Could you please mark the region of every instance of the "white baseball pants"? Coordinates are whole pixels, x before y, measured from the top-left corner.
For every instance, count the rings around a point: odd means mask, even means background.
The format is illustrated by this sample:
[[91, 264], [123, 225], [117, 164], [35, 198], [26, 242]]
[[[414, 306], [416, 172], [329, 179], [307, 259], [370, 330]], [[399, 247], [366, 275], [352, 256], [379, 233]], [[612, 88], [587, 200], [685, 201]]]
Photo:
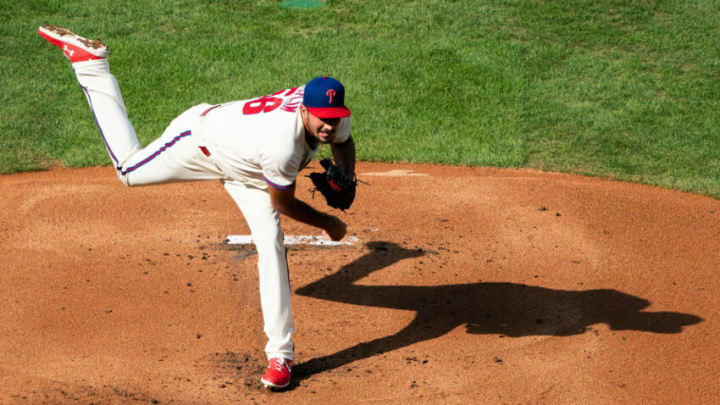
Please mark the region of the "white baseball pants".
[[242, 212], [250, 229], [258, 254], [259, 288], [264, 324], [264, 331], [268, 339], [265, 349], [268, 358], [279, 357], [294, 361], [294, 348], [291, 338], [294, 328], [290, 305], [290, 287], [288, 269], [279, 213], [272, 206], [268, 191], [227, 177], [212, 159], [211, 151], [201, 149], [205, 141], [196, 129], [204, 111], [210, 108], [210, 104], [200, 104], [189, 109], [172, 121], [160, 138], [141, 148], [133, 127], [127, 116], [126, 108], [116, 79], [110, 71], [107, 58], [73, 64], [77, 79], [85, 94], [113, 164], [121, 181], [127, 186], [139, 186], [186, 181], [221, 180], [225, 188]]

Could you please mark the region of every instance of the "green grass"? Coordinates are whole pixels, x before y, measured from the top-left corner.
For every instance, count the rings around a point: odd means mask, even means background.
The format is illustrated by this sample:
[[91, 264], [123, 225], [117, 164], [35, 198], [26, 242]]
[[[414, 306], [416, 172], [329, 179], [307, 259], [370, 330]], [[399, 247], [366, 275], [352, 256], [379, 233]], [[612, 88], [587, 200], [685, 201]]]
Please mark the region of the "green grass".
[[407, 1], [324, 1], [322, 7], [283, 7], [283, 1], [82, 1], [0, 0], [0, 61], [5, 67], [0, 74], [0, 173], [42, 169], [56, 164], [78, 167], [110, 163], [80, 89], [65, 58], [35, 33], [43, 21], [67, 26], [82, 35], [101, 38], [111, 46], [111, 66], [120, 83], [131, 118], [144, 145], [157, 137], [172, 118], [193, 104], [250, 98], [302, 83], [324, 73], [341, 79], [348, 90], [347, 103], [353, 111], [353, 130], [360, 160], [421, 162], [506, 167], [527, 167], [636, 181], [720, 198], [720, 4], [717, 0], [598, 1], [580, 0]]

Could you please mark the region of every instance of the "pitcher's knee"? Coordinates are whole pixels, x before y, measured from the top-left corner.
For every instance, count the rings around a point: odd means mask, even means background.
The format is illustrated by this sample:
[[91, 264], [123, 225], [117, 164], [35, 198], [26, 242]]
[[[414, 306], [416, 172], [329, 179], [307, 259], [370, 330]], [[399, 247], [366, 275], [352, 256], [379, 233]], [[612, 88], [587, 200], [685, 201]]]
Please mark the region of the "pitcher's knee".
[[283, 237], [282, 232], [278, 231], [268, 231], [261, 234], [253, 234], [252, 237], [257, 249], [259, 253], [266, 251], [270, 252], [274, 252], [282, 247], [284, 249]]
[[125, 174], [122, 173], [121, 169], [116, 169], [116, 173], [119, 179], [124, 186], [128, 187], [132, 187], [134, 185], [131, 185], [129, 181], [129, 177]]
[[274, 249], [277, 245], [283, 245], [283, 238], [282, 233], [278, 232], [279, 233], [270, 232], [259, 236], [253, 235], [252, 237], [254, 242], [256, 246], [260, 246]]

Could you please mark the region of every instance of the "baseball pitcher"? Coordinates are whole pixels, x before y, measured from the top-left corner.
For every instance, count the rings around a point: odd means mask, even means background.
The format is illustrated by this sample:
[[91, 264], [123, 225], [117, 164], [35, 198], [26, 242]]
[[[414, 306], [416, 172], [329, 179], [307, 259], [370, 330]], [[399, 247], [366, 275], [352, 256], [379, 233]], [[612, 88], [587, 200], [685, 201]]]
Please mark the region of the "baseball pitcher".
[[343, 196], [350, 204], [354, 196], [355, 147], [350, 128], [350, 111], [344, 104], [345, 90], [340, 81], [324, 76], [313, 79], [303, 86], [290, 88], [257, 98], [214, 105], [202, 104], [192, 107], [173, 120], [159, 138], [142, 149], [131, 123], [115, 76], [110, 72], [107, 47], [101, 40], [89, 40], [57, 26], [42, 25], [38, 33], [52, 44], [59, 47], [70, 60], [77, 79], [86, 97], [120, 182], [129, 187], [184, 181], [220, 180], [241, 211], [249, 226], [258, 254], [259, 286], [265, 333], [268, 340], [265, 349], [269, 363], [261, 382], [268, 388], [283, 388], [290, 384], [294, 347], [291, 338], [294, 328], [290, 305], [290, 284], [279, 213], [321, 229], [324, 235], [333, 240], [341, 240], [346, 232], [346, 224], [336, 217], [316, 210], [295, 197], [295, 181], [299, 171], [311, 161], [320, 144], [329, 144], [336, 165], [329, 165], [342, 179], [323, 177], [324, 188]]

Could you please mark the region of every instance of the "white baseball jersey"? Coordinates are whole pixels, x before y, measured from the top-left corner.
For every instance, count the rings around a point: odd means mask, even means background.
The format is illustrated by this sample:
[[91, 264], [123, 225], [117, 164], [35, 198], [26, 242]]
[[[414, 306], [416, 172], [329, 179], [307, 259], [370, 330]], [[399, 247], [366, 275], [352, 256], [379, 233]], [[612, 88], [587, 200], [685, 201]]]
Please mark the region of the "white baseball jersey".
[[[308, 146], [299, 106], [303, 99], [304, 86], [280, 91], [270, 95], [254, 99], [231, 102], [212, 107], [205, 111], [198, 128], [201, 136], [216, 163], [229, 178], [263, 187], [267, 185], [280, 189], [286, 189], [292, 186], [300, 170], [312, 160], [316, 151]], [[333, 143], [342, 143], [350, 137], [350, 117], [340, 119]]]

